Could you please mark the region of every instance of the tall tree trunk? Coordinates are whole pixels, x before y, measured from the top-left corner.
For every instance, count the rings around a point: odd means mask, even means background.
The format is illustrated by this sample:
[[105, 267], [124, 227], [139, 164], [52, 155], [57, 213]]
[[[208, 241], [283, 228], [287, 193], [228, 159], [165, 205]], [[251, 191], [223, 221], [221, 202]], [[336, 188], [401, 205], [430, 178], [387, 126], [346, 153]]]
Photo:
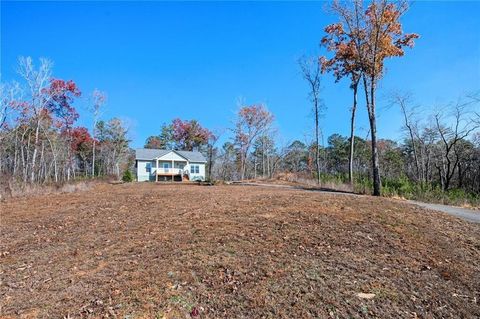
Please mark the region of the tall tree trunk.
[[[366, 96], [366, 100], [369, 119], [370, 126], [371, 140], [372, 164], [373, 186], [373, 196], [381, 196], [381, 184], [379, 166], [379, 161], [377, 145], [376, 126], [375, 103], [375, 78], [373, 75], [370, 79], [370, 88], [364, 76], [364, 84]], [[371, 90], [368, 93], [368, 88]]]
[[316, 96], [314, 99], [315, 119], [315, 158], [316, 168], [317, 180], [317, 184], [320, 184], [320, 162], [319, 135], [319, 114], [318, 103], [318, 99]]
[[15, 177], [17, 172], [17, 168], [18, 152], [18, 131], [19, 130], [15, 129], [15, 138], [14, 151], [14, 155], [13, 172], [13, 176]]
[[353, 102], [351, 118], [350, 129], [350, 148], [349, 153], [350, 151], [349, 158], [349, 182], [352, 186], [353, 184], [353, 170], [354, 150], [354, 146], [355, 138], [354, 134], [355, 126], [355, 119], [357, 104], [358, 81], [356, 81], [353, 85]]
[[270, 159], [268, 154], [266, 155], [267, 169], [267, 175], [269, 179], [271, 176], [271, 172]]
[[241, 176], [241, 180], [244, 180], [245, 179], [246, 167], [245, 159], [243, 159], [242, 163]]
[[247, 170], [247, 158], [249, 153], [251, 142], [250, 140], [247, 145], [246, 143], [245, 149], [241, 153], [241, 180], [244, 180], [246, 176]]
[[38, 143], [39, 141], [39, 135], [40, 125], [41, 123], [39, 118], [37, 121], [37, 123], [35, 133], [35, 137], [34, 148], [32, 158], [31, 170], [31, 174], [30, 178], [32, 184], [33, 182], [34, 184], [35, 178], [36, 160]]
[[213, 159], [213, 145], [209, 145], [209, 156], [208, 173], [208, 179], [211, 180], [212, 180], [211, 173], [212, 175]]
[[262, 140], [262, 178], [265, 178], [265, 147], [264, 140]]
[[[44, 142], [42, 141], [41, 146], [42, 144], [40, 155], [39, 162], [39, 166], [41, 169], [43, 162], [44, 164]], [[40, 183], [41, 176], [42, 178], [41, 174], [41, 170], [40, 170], [38, 175], [37, 177]], [[45, 180], [42, 181], [45, 182]]]
[[462, 166], [459, 162], [458, 167], [458, 188], [462, 188], [463, 186], [463, 173]]
[[372, 157], [373, 179], [373, 195], [376, 196], [380, 196], [381, 194], [381, 184], [379, 168], [379, 162], [377, 146], [376, 127], [376, 121], [374, 116], [372, 116], [370, 120], [371, 133], [372, 139]]
[[371, 113], [370, 120], [372, 147], [372, 154], [373, 176], [373, 188], [374, 186], [373, 195], [376, 196], [381, 196], [381, 183], [380, 174], [379, 161], [377, 145], [377, 138], [375, 108], [375, 92], [374, 85], [372, 85], [371, 94]]
[[91, 167], [92, 171], [91, 176], [94, 177], [95, 175], [95, 146], [96, 148], [95, 133], [93, 139], [92, 157], [92, 169]]

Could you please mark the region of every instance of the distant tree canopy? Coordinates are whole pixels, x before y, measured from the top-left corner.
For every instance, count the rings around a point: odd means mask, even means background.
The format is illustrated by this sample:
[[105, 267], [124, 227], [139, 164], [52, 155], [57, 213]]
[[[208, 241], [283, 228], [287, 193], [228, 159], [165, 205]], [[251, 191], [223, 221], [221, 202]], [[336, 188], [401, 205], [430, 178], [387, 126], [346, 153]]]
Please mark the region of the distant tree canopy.
[[193, 151], [194, 150], [201, 150], [206, 146], [213, 135], [209, 130], [201, 126], [197, 120], [183, 120], [176, 118], [169, 124], [163, 124], [159, 135], [147, 137], [144, 148], [165, 149], [173, 149]]

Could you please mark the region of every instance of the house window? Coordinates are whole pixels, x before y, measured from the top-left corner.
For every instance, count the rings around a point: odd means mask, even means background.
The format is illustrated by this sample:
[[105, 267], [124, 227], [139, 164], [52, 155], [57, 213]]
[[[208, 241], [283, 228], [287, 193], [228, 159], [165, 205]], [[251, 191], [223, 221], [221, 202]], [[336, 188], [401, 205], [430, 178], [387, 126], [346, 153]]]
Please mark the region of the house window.
[[194, 174], [199, 174], [199, 165], [191, 165], [191, 173]]
[[150, 173], [151, 171], [151, 163], [146, 163], [146, 167], [145, 165], [146, 169], [146, 172]]

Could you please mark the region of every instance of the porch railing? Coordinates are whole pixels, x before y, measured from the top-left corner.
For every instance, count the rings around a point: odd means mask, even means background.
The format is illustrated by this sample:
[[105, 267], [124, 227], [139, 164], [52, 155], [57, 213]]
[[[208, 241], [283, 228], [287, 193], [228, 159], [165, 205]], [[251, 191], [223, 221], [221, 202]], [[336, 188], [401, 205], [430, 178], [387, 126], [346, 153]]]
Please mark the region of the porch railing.
[[156, 169], [156, 173], [157, 175], [161, 174], [178, 175], [182, 175], [183, 173], [183, 169], [177, 168], [158, 168]]

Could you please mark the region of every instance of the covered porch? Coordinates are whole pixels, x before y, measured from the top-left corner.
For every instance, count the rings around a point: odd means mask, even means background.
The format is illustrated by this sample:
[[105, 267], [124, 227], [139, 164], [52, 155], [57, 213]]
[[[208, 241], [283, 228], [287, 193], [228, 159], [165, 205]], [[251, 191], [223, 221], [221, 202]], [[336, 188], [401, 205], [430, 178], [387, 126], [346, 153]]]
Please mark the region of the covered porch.
[[184, 160], [168, 160], [160, 158], [156, 158], [155, 177], [155, 182], [162, 181], [180, 181], [189, 180], [188, 171], [185, 170], [185, 168], [188, 164], [188, 161]]

